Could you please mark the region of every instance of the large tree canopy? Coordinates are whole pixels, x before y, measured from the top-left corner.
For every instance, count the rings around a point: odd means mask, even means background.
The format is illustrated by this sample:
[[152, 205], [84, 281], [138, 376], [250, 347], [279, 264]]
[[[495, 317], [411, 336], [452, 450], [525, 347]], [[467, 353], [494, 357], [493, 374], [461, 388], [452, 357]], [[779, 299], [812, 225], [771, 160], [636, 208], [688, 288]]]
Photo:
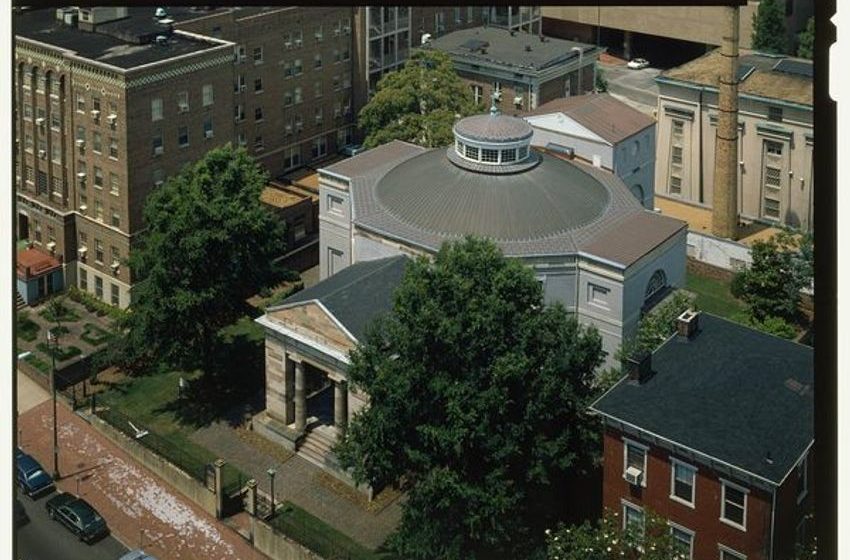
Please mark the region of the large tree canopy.
[[752, 45], [755, 50], [784, 55], [787, 51], [786, 24], [784, 8], [784, 3], [777, 0], [761, 0], [753, 19], [753, 28]]
[[437, 51], [418, 51], [410, 57], [403, 68], [385, 75], [378, 84], [376, 93], [359, 113], [359, 125], [367, 134], [363, 146], [370, 148], [398, 139], [428, 147], [444, 146], [453, 143], [452, 128], [457, 118], [470, 115], [481, 109], [476, 107], [470, 90], [463, 83], [454, 70], [450, 58], [444, 53]]
[[267, 176], [243, 149], [234, 149], [229, 145], [211, 150], [203, 159], [174, 176], [148, 197], [144, 210], [145, 231], [139, 244], [132, 252], [129, 263], [137, 282], [134, 287], [131, 311], [122, 325], [126, 331], [123, 348], [131, 361], [155, 361], [181, 367], [192, 367], [204, 363], [219, 328], [230, 323], [244, 311], [244, 300], [271, 280], [273, 272], [272, 258], [283, 251], [283, 224], [260, 202], [260, 194], [267, 181]]
[[354, 386], [370, 395], [370, 406], [356, 414], [337, 453], [343, 466], [353, 469], [355, 479], [379, 485], [403, 479], [410, 489], [401, 525], [390, 544], [401, 557], [422, 559], [519, 558], [543, 547], [543, 529], [556, 523], [575, 505], [566, 489], [570, 478], [588, 471], [598, 450], [598, 424], [584, 413], [594, 393], [591, 384], [594, 369], [601, 363], [601, 339], [596, 331], [582, 327], [559, 305], [544, 306], [542, 291], [531, 270], [516, 260], [504, 258], [492, 242], [471, 239], [442, 246], [433, 263], [423, 257], [410, 263], [394, 297], [393, 310], [377, 320], [353, 354], [349, 375]]
[[810, 17], [808, 21], [805, 29], [798, 34], [798, 47], [797, 56], [803, 58], [812, 59], [814, 54], [815, 30], [815, 21], [814, 17]]

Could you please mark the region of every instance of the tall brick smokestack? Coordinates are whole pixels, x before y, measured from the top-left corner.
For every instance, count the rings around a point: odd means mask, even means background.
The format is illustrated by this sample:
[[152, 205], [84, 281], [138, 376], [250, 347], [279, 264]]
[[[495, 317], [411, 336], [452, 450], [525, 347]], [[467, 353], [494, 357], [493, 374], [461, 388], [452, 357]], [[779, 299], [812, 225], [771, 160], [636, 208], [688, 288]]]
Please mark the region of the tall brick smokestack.
[[713, 194], [712, 232], [715, 236], [736, 239], [738, 219], [737, 211], [738, 179], [738, 87], [737, 82], [739, 39], [739, 10], [737, 6], [719, 8], [725, 11], [726, 28], [720, 48], [722, 64], [719, 77], [718, 116]]

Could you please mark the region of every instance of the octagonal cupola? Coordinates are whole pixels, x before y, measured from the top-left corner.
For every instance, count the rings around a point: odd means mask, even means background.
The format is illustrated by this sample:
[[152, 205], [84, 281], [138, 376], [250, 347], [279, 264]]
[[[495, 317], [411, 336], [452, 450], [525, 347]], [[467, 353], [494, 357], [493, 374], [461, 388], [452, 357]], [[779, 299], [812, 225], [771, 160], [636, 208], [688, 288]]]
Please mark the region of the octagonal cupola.
[[471, 171], [496, 174], [520, 172], [531, 168], [539, 162], [539, 156], [530, 149], [531, 140], [533, 133], [531, 126], [523, 119], [510, 116], [502, 115], [494, 105], [488, 114], [470, 116], [460, 120], [453, 126], [455, 144], [447, 149], [447, 156], [455, 165]]

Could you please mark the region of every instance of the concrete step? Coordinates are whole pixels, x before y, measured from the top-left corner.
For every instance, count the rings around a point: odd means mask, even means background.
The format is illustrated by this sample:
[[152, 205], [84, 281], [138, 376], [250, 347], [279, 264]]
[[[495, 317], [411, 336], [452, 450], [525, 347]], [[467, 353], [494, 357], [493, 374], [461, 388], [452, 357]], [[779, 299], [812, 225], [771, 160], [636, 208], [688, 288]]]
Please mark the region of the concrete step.
[[298, 453], [308, 459], [320, 466], [330, 466], [335, 467], [338, 463], [332, 449], [336, 442], [336, 436], [332, 433], [325, 433], [321, 430], [315, 430], [308, 433], [299, 446]]
[[27, 305], [23, 298], [21, 294], [16, 289], [16, 310], [19, 311], [26, 308], [28, 306]]

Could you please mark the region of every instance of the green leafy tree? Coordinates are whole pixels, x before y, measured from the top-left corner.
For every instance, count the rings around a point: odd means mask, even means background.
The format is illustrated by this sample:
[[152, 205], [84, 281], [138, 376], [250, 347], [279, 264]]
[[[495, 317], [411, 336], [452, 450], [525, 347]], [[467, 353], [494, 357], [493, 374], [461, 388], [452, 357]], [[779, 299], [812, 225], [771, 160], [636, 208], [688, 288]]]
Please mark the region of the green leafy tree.
[[676, 331], [676, 320], [685, 310], [696, 308], [693, 296], [683, 291], [679, 290], [668, 299], [639, 320], [636, 334], [624, 341], [615, 357], [621, 362], [632, 356], [652, 352]]
[[754, 242], [751, 249], [752, 266], [738, 273], [740, 279], [735, 280], [736, 290], [747, 305], [750, 316], [755, 320], [762, 323], [769, 317], [777, 317], [793, 323], [797, 319], [800, 300], [800, 291], [804, 288], [810, 286], [813, 279], [813, 242], [811, 234], [797, 235], [787, 231], [782, 231], [767, 240]]
[[453, 142], [452, 128], [457, 119], [479, 112], [483, 108], [475, 105], [470, 89], [465, 86], [455, 71], [448, 55], [438, 51], [417, 51], [406, 63], [402, 69], [386, 74], [378, 83], [376, 93], [359, 113], [359, 126], [366, 132], [365, 147], [370, 148], [398, 139], [431, 148], [448, 145]]
[[798, 34], [798, 45], [797, 56], [803, 58], [812, 59], [814, 54], [815, 28], [815, 21], [814, 17], [810, 17], [808, 21], [805, 29]]
[[664, 519], [647, 510], [643, 526], [632, 522], [623, 530], [618, 514], [609, 512], [595, 524], [587, 522], [579, 526], [561, 527], [555, 532], [547, 531], [547, 544], [548, 560], [683, 560], [689, 557], [688, 553], [672, 535], [669, 526]]
[[580, 326], [560, 304], [544, 306], [542, 290], [531, 270], [516, 260], [506, 259], [492, 242], [470, 238], [442, 246], [433, 263], [422, 257], [410, 263], [394, 297], [393, 310], [373, 323], [364, 340], [352, 354], [349, 375], [353, 385], [370, 396], [370, 406], [356, 414], [337, 452], [342, 465], [351, 469], [356, 480], [380, 487], [402, 479], [409, 491], [400, 527], [390, 540], [390, 547], [401, 557], [412, 559], [480, 559], [528, 557], [529, 550], [543, 551], [543, 528], [553, 526], [571, 507], [567, 479], [588, 472], [598, 451], [598, 424], [585, 413], [594, 392], [591, 383], [594, 369], [601, 363], [601, 338], [595, 330]]
[[156, 363], [186, 369], [205, 365], [215, 344], [217, 332], [244, 312], [244, 300], [272, 281], [275, 271], [270, 259], [283, 252], [283, 225], [260, 201], [260, 194], [267, 181], [267, 175], [243, 149], [235, 149], [229, 145], [209, 151], [198, 163], [186, 167], [148, 197], [144, 210], [145, 233], [129, 259], [131, 271], [136, 280], [130, 311], [119, 327], [124, 334], [121, 344], [113, 354], [123, 354], [122, 366], [146, 366]]
[[602, 69], [597, 67], [595, 79], [595, 88], [597, 92], [608, 92], [608, 82], [606, 78]]
[[784, 3], [777, 0], [761, 0], [753, 19], [753, 29], [752, 44], [754, 49], [765, 52], [779, 54], [785, 54], [788, 48], [786, 36], [786, 21], [784, 9]]

